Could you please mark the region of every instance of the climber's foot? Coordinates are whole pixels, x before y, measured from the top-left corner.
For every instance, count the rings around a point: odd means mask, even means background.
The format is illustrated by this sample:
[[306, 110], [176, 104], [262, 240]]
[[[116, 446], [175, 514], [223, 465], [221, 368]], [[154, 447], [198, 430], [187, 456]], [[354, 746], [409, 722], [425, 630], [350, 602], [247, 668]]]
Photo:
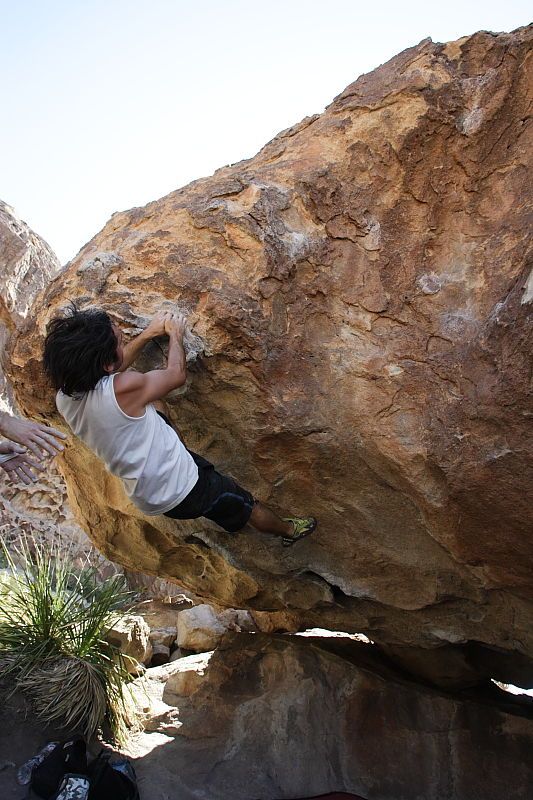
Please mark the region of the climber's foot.
[[298, 541], [310, 535], [317, 528], [317, 521], [314, 517], [298, 518], [288, 517], [290, 518], [284, 518], [284, 521], [291, 522], [293, 526], [293, 530], [291, 534], [283, 537], [282, 542], [285, 547], [291, 546]]

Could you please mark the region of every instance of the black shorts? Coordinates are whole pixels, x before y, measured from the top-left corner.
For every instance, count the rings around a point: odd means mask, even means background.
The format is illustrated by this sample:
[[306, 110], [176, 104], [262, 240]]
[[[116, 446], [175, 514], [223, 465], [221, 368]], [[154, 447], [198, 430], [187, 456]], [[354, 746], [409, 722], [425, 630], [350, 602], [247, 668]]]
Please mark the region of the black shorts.
[[[192, 451], [188, 450], [197, 465], [199, 476], [196, 484], [182, 502], [164, 514], [174, 519], [194, 519], [202, 516], [214, 522], [228, 532], [236, 532], [243, 528], [249, 520], [255, 501], [252, 495], [228, 476], [219, 473], [209, 461]], [[170, 421], [160, 411], [156, 412], [170, 425]]]

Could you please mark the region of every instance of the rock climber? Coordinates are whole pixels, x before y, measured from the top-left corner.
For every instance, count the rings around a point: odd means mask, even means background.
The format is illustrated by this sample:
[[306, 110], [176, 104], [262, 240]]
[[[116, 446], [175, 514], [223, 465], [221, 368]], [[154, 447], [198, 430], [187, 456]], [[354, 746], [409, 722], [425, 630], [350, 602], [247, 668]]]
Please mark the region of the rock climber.
[[[80, 310], [72, 303], [69, 311], [49, 322], [44, 349], [44, 367], [55, 389], [57, 408], [75, 435], [84, 441], [104, 462], [108, 470], [122, 480], [126, 492], [135, 505], [146, 515], [162, 514], [179, 520], [205, 517], [229, 532], [237, 532], [249, 523], [258, 530], [281, 537], [284, 546], [290, 546], [312, 533], [318, 524], [314, 517], [280, 517], [231, 478], [218, 472], [210, 462], [186, 448], [164, 412], [163, 397], [186, 382], [186, 360], [183, 342], [187, 319], [180, 313], [162, 312], [156, 315], [144, 331], [125, 345], [121, 331], [104, 310], [94, 309]], [[169, 339], [167, 367], [143, 373], [127, 370], [147, 342], [166, 333]]]

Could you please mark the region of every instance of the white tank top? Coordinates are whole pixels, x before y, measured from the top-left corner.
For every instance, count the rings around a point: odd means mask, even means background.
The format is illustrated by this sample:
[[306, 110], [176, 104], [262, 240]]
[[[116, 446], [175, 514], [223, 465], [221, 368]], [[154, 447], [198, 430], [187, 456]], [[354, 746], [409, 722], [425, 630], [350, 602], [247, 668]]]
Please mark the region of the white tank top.
[[94, 389], [73, 398], [59, 391], [56, 396], [57, 408], [73, 432], [78, 437], [103, 460], [108, 470], [122, 480], [127, 494], [143, 514], [152, 515], [162, 514], [179, 504], [193, 488], [198, 479], [198, 468], [176, 433], [157, 413], [153, 405], [148, 405], [143, 416], [133, 417], [126, 414], [117, 403], [113, 385], [114, 375], [102, 377]]

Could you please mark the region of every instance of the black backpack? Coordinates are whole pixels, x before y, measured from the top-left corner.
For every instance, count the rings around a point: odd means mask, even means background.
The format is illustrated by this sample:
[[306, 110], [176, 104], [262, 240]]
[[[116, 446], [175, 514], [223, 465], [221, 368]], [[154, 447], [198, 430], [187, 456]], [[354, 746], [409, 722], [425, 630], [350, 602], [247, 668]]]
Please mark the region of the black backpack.
[[31, 775], [30, 787], [34, 795], [45, 800], [55, 800], [58, 795], [58, 790], [65, 776], [69, 774], [87, 776], [87, 757], [85, 740], [80, 736], [76, 736], [71, 739], [58, 743], [52, 751], [48, 753], [42, 762], [33, 768]]
[[127, 758], [111, 761], [111, 754], [103, 750], [98, 757], [92, 761], [88, 768], [89, 786], [88, 800], [140, 800], [135, 772], [133, 766]]
[[78, 735], [69, 740], [60, 743], [32, 770], [30, 786], [33, 796], [43, 800], [140, 800], [135, 773], [132, 764], [124, 758], [111, 762], [111, 754], [104, 751], [88, 765], [85, 739]]

